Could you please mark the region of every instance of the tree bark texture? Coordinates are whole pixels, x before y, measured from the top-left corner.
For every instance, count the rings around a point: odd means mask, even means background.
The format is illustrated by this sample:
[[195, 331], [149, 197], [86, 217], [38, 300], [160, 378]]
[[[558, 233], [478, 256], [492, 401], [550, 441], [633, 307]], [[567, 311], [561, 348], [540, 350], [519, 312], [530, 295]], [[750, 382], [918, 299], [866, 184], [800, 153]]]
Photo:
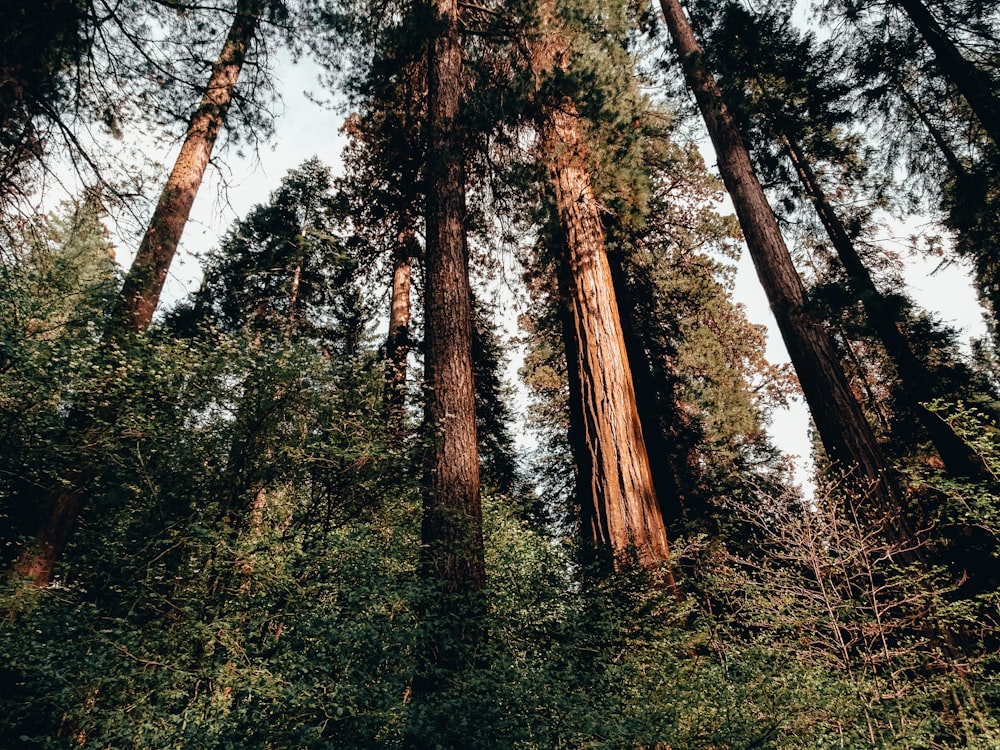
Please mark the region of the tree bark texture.
[[902, 386], [901, 398], [924, 426], [947, 470], [954, 475], [985, 481], [996, 481], [981, 456], [958, 435], [947, 421], [924, 405], [935, 397], [930, 374], [914, 354], [900, 327], [893, 305], [878, 290], [867, 268], [857, 252], [847, 231], [823, 190], [799, 143], [788, 134], [782, 134], [786, 150], [846, 272], [853, 290], [864, 306], [869, 322], [882, 342], [896, 370]]
[[[571, 98], [557, 94], [543, 102], [539, 130], [539, 148], [549, 175], [562, 237], [560, 264], [569, 341], [566, 348], [571, 385], [579, 389], [578, 398], [571, 398], [571, 408], [578, 410], [572, 437], [585, 530], [600, 549], [610, 551], [619, 562], [634, 554], [643, 567], [655, 568], [670, 558], [664, 521], [657, 500], [643, 434], [607, 255], [598, 202], [593, 192], [587, 150], [575, 104]], [[566, 41], [555, 20], [553, 0], [545, 0], [541, 7], [541, 27], [530, 48], [532, 70], [539, 81], [566, 64]]]
[[[702, 64], [702, 51], [678, 0], [660, 0], [666, 23], [677, 48], [688, 84], [694, 93], [716, 151], [720, 173], [734, 204], [750, 253], [828, 457], [861, 496], [871, 496], [878, 507], [863, 513], [870, 520], [888, 514], [899, 525], [900, 499], [881, 450], [840, 365], [834, 347], [822, 325], [806, 310], [803, 287], [771, 208], [752, 167], [749, 155], [714, 77]], [[898, 536], [909, 536], [897, 529]]]
[[941, 72], [961, 93], [975, 114], [982, 127], [996, 146], [1000, 148], [1000, 103], [990, 76], [966, 59], [933, 16], [925, 4], [919, 0], [894, 0], [893, 4], [904, 11], [934, 53]]
[[480, 500], [480, 473], [476, 425], [472, 357], [472, 308], [465, 237], [465, 179], [462, 140], [456, 121], [463, 92], [463, 61], [456, 0], [433, 0], [432, 5], [438, 30], [428, 53], [428, 108], [429, 148], [427, 168], [426, 248], [425, 253], [425, 374], [427, 387], [426, 422], [429, 442], [422, 531], [424, 562], [433, 576], [443, 584], [446, 596], [460, 604], [463, 597], [484, 587], [485, 573]]
[[232, 98], [245, 57], [259, 23], [263, 6], [262, 0], [239, 0], [232, 23], [221, 53], [214, 65], [202, 99], [189, 124], [183, 144], [121, 291], [111, 319], [112, 331], [119, 333], [142, 333], [149, 327], [171, 264]]
[[404, 408], [408, 358], [410, 346], [411, 276], [412, 259], [415, 255], [416, 239], [412, 223], [405, 217], [405, 224], [400, 230], [393, 253], [393, 271], [388, 334], [386, 342], [385, 359], [386, 375], [384, 396], [387, 416], [400, 416]]

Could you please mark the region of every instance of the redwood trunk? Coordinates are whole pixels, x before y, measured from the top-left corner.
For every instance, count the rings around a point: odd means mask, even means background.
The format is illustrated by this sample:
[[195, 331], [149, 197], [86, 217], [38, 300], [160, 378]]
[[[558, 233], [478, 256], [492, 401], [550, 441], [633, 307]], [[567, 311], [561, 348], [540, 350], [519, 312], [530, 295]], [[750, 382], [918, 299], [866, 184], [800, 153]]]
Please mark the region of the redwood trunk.
[[[640, 564], [651, 569], [670, 559], [666, 531], [654, 489], [649, 459], [646, 451], [605, 244], [598, 204], [592, 188], [587, 151], [574, 101], [568, 97], [561, 97], [545, 104], [539, 131], [539, 147], [549, 174], [562, 236], [560, 264], [569, 341], [566, 348], [571, 381], [579, 390], [571, 405], [575, 410], [573, 443], [584, 526], [599, 548], [610, 551], [619, 562], [634, 554]], [[542, 6], [541, 31], [531, 48], [531, 64], [536, 78], [542, 79], [565, 65], [566, 43], [554, 19], [552, 0]]]
[[[877, 513], [865, 513], [870, 520], [888, 512], [897, 526], [901, 525], [899, 496], [872, 431], [852, 391], [829, 337], [819, 322], [806, 310], [803, 286], [784, 241], [773, 212], [752, 167], [749, 155], [715, 80], [702, 64], [702, 52], [678, 0], [660, 0], [668, 29], [678, 49], [685, 76], [694, 93], [716, 151], [720, 173], [732, 199], [759, 278], [764, 289], [828, 457], [862, 496], [870, 493], [879, 507]], [[897, 527], [897, 536], [910, 536]]]
[[480, 500], [480, 483], [472, 361], [472, 310], [465, 237], [465, 174], [461, 138], [456, 121], [463, 92], [462, 59], [457, 0], [434, 0], [432, 5], [439, 28], [428, 54], [428, 94], [429, 140], [427, 194], [425, 272], [425, 373], [427, 388], [426, 421], [429, 442], [422, 531], [424, 563], [430, 575], [442, 583], [446, 595], [445, 608], [463, 606], [466, 596], [484, 587], [485, 573]]
[[400, 231], [393, 254], [393, 273], [388, 334], [386, 344], [385, 365], [386, 369], [385, 398], [387, 417], [398, 417], [402, 414], [405, 404], [406, 381], [410, 343], [409, 333], [411, 301], [411, 267], [416, 241], [412, 225], [407, 217], [405, 226]]
[[996, 480], [980, 455], [969, 446], [954, 430], [949, 423], [926, 407], [925, 403], [931, 401], [934, 397], [930, 374], [914, 354], [900, 327], [893, 305], [878, 291], [866, 267], [858, 254], [846, 229], [828, 199], [797, 141], [783, 133], [787, 152], [847, 273], [853, 290], [864, 306], [869, 321], [882, 342], [897, 371], [902, 386], [901, 397], [905, 404], [912, 409], [925, 428], [943, 462], [950, 473], [983, 481]]
[[239, 0], [231, 27], [219, 58], [215, 63], [201, 102], [191, 119], [183, 144], [121, 291], [112, 316], [112, 330], [118, 333], [143, 333], [149, 326], [171, 264], [232, 98], [245, 56], [259, 23], [263, 5], [262, 0]]
[[894, 0], [894, 4], [907, 14], [918, 31], [934, 52], [939, 68], [946, 79], [956, 86], [974, 112], [982, 127], [996, 146], [1000, 147], [1000, 104], [989, 76], [966, 59], [920, 0]]

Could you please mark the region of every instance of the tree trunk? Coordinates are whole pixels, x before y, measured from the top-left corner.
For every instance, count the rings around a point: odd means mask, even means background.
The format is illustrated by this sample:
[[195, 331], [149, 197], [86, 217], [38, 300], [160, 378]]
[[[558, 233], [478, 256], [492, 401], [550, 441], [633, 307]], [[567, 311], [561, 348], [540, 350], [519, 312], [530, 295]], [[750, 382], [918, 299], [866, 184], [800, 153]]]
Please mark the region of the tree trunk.
[[427, 456], [422, 535], [424, 554], [429, 573], [442, 583], [447, 597], [461, 598], [484, 587], [485, 575], [481, 520], [479, 463], [476, 426], [472, 358], [472, 310], [465, 237], [465, 174], [461, 138], [456, 121], [463, 92], [462, 71], [463, 62], [456, 0], [433, 0], [432, 4], [439, 30], [429, 50], [428, 79], [429, 152], [428, 157], [425, 270], [425, 373], [427, 388], [426, 423], [430, 445]]
[[[562, 235], [561, 276], [569, 331], [567, 351], [571, 380], [579, 389], [578, 398], [571, 399], [571, 408], [577, 409], [573, 439], [584, 527], [599, 548], [609, 552], [621, 563], [634, 554], [640, 564], [651, 569], [670, 559], [666, 531], [654, 489], [653, 480], [641, 426], [605, 244], [598, 204], [592, 189], [586, 148], [574, 100], [559, 96], [556, 101], [545, 102], [539, 129], [539, 148], [548, 171]], [[541, 80], [566, 64], [566, 42], [554, 19], [554, 0], [546, 0], [541, 6], [540, 33], [530, 44], [531, 64], [536, 79]]]
[[617, 303], [617, 310], [621, 325], [636, 397], [636, 405], [648, 454], [658, 458], [650, 462], [654, 488], [665, 525], [672, 529], [684, 519], [689, 518], [694, 509], [683, 491], [678, 468], [692, 460], [692, 443], [681, 434], [685, 421], [677, 406], [676, 374], [672, 366], [669, 373], [661, 375], [661, 382], [657, 382], [653, 365], [638, 328], [639, 324], [631, 298], [624, 268], [619, 256], [610, 256], [609, 262]]
[[399, 418], [404, 411], [407, 372], [410, 343], [409, 330], [410, 320], [411, 266], [416, 244], [415, 232], [409, 217], [405, 217], [393, 253], [393, 273], [389, 325], [385, 354], [385, 384], [384, 395], [386, 415], [391, 418]]
[[980, 455], [957, 434], [948, 422], [924, 406], [935, 397], [930, 375], [915, 355], [901, 330], [894, 306], [879, 292], [843, 224], [824, 193], [798, 142], [786, 133], [781, 133], [786, 150], [848, 275], [853, 290], [864, 306], [869, 322], [882, 342], [897, 371], [902, 387], [901, 395], [905, 404], [912, 409], [925, 428], [948, 471], [954, 475], [992, 482], [996, 480]]
[[67, 488], [61, 491], [45, 491], [45, 498], [50, 506], [44, 524], [40, 527], [33, 545], [25, 549], [16, 559], [11, 569], [12, 579], [16, 582], [22, 582], [38, 588], [44, 588], [52, 582], [54, 567], [72, 536], [82, 509], [83, 499], [82, 486], [86, 480], [82, 471], [71, 470], [68, 477]]
[[[480, 498], [480, 469], [477, 436], [472, 357], [472, 301], [465, 236], [465, 166], [461, 134], [456, 121], [464, 91], [462, 46], [458, 22], [458, 0], [429, 0], [435, 29], [428, 48], [428, 147], [426, 167], [426, 237], [424, 270], [425, 358], [425, 453], [420, 570], [432, 596], [421, 605], [425, 624], [417, 649], [417, 666], [411, 685], [410, 718], [404, 731], [403, 747], [412, 750], [433, 746], [468, 747], [466, 723], [440, 712], [447, 701], [433, 697], [453, 691], [457, 676], [476, 667], [480, 644], [485, 637], [484, 614], [485, 561]], [[432, 742], [426, 734], [432, 726], [441, 729]]]
[[702, 64], [702, 51], [678, 0], [659, 0], [669, 31], [678, 49], [685, 76], [694, 94], [716, 151], [719, 169], [736, 209], [748, 247], [828, 457], [842, 471], [858, 496], [872, 498], [876, 507], [864, 513], [869, 520], [890, 515], [897, 536], [908, 539], [900, 513], [901, 501], [888, 467], [837, 358], [834, 347], [822, 325], [806, 310], [803, 286], [784, 241], [773, 212], [752, 167], [749, 155], [715, 80]]
[[967, 101], [985, 131], [996, 146], [1000, 148], [1000, 101], [997, 97], [990, 76], [964, 57], [924, 4], [918, 0], [893, 0], [893, 4], [905, 12], [934, 53], [942, 75], [956, 87]]
[[239, 75], [262, 13], [263, 0], [239, 0], [232, 23], [220, 56], [215, 63], [201, 102], [191, 119], [185, 139], [116, 303], [111, 319], [111, 332], [116, 333], [142, 333], [149, 327], [172, 261], [232, 98]]
[[[233, 21], [221, 54], [215, 64], [203, 98], [190, 123], [185, 140], [113, 310], [108, 332], [111, 339], [125, 333], [143, 333], [149, 326], [170, 265], [232, 96], [245, 55], [256, 29], [262, 12], [262, 0], [239, 0]], [[38, 533], [36, 543], [19, 556], [12, 568], [13, 575], [42, 588], [50, 583], [54, 566], [68, 543], [84, 504], [83, 489], [87, 479], [83, 472], [74, 471], [66, 478], [65, 489], [47, 494], [48, 516]], [[117, 420], [113, 412], [105, 412], [101, 418], [110, 425]], [[82, 429], [83, 434], [93, 427], [86, 425]], [[83, 420], [90, 420], [77, 409]]]

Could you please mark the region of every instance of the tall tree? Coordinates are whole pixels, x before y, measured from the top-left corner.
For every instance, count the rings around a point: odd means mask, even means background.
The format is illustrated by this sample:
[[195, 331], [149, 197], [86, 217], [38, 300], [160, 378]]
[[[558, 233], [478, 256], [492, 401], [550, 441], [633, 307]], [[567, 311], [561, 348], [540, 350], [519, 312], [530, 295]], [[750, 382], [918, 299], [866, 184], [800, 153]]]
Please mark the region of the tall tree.
[[566, 349], [569, 369], [573, 443], [584, 526], [598, 548], [622, 562], [634, 553], [641, 565], [654, 569], [670, 558], [666, 531], [657, 498], [641, 423], [606, 248], [600, 208], [592, 183], [589, 151], [574, 96], [561, 85], [571, 63], [567, 41], [555, 0], [544, 0], [539, 4], [537, 25], [529, 44], [530, 63], [540, 107], [538, 127], [540, 155], [546, 170], [558, 220], [559, 274], [565, 309]]
[[804, 290], [772, 210], [755, 173], [744, 142], [713, 75], [705, 68], [702, 51], [679, 0], [661, 0], [660, 4], [689, 86], [694, 94], [713, 143], [722, 177], [732, 198], [760, 281], [769, 301], [827, 455], [862, 496], [871, 493], [876, 508], [858, 510], [869, 518], [889, 513], [900, 536], [909, 534], [899, 513], [901, 500], [889, 468], [849, 384], [825, 329], [806, 308]]
[[843, 183], [865, 168], [851, 140], [838, 136], [838, 127], [851, 117], [841, 103], [846, 87], [815, 68], [815, 60], [828, 59], [831, 51], [818, 48], [811, 36], [799, 36], [789, 25], [787, 17], [774, 13], [752, 15], [738, 4], [730, 3], [715, 15], [719, 20], [712, 45], [715, 60], [725, 69], [729, 99], [746, 122], [744, 132], [755, 132], [772, 143], [758, 143], [752, 154], [760, 169], [774, 181], [780, 181], [780, 166], [768, 163], [769, 151], [774, 147], [788, 159], [801, 186], [801, 193], [812, 206], [843, 267], [854, 298], [862, 303], [869, 325], [881, 341], [899, 379], [899, 402], [916, 416], [952, 475], [992, 481], [993, 477], [981, 456], [958, 435], [949, 423], [926, 406], [936, 397], [949, 395], [935, 388], [935, 377], [913, 351], [903, 327], [904, 300], [882, 294], [855, 245], [855, 239], [829, 197], [814, 166], [819, 154], [841, 175], [841, 191], [849, 188]]
[[172, 261], [235, 91], [238, 79], [264, 10], [264, 0], [238, 0], [230, 27], [221, 52], [212, 68], [212, 72], [199, 105], [190, 119], [183, 143], [112, 313], [111, 333], [142, 333], [149, 327]]
[[433, 37], [429, 46], [427, 75], [428, 147], [426, 164], [425, 335], [426, 426], [428, 443], [422, 533], [425, 570], [443, 586], [445, 608], [463, 606], [485, 583], [485, 574], [480, 501], [480, 476], [472, 363], [473, 319], [465, 222], [465, 173], [462, 132], [458, 119], [464, 91], [462, 42], [459, 25], [459, 10], [457, 0], [431, 0]]

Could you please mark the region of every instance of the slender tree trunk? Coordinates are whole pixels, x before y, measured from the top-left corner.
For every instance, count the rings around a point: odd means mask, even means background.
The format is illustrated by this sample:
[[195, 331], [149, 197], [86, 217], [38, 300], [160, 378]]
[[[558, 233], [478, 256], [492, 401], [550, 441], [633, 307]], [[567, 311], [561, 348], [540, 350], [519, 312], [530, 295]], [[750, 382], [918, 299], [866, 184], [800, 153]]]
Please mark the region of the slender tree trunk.
[[996, 146], [1000, 148], [1000, 103], [990, 76], [966, 59], [938, 23], [924, 3], [919, 0], [893, 0], [893, 4], [905, 12], [921, 35], [934, 52], [939, 68], [946, 79], [956, 86], [968, 103], [985, 131]]
[[393, 252], [393, 273], [388, 336], [386, 341], [385, 358], [386, 375], [384, 395], [387, 417], [399, 417], [404, 409], [410, 337], [409, 333], [411, 302], [411, 265], [415, 252], [416, 240], [412, 222], [406, 217]]
[[720, 172], [735, 206], [748, 247], [828, 457], [860, 494], [873, 497], [875, 508], [864, 513], [869, 519], [888, 513], [895, 523], [897, 536], [909, 537], [900, 514], [901, 502], [887, 464], [847, 380], [828, 335], [819, 322], [806, 310], [803, 286], [784, 241], [773, 212], [752, 167], [749, 155], [715, 80], [702, 64], [702, 51], [678, 0], [660, 0], [667, 26], [678, 49], [685, 76], [694, 93], [716, 151]]
[[[202, 100], [190, 122], [185, 140], [113, 310], [107, 334], [111, 340], [124, 333], [141, 333], [148, 329], [174, 254], [228, 107], [249, 45], [257, 27], [262, 12], [263, 0], [239, 0], [231, 27], [219, 58], [216, 62]], [[36, 543], [19, 556], [12, 568], [13, 575], [42, 588], [51, 582], [53, 567], [68, 543], [84, 505], [83, 488], [88, 479], [84, 472], [74, 470], [65, 478], [64, 489], [52, 493], [46, 499], [48, 516], [38, 533]], [[93, 428], [88, 417], [78, 408], [73, 412], [87, 423], [77, 433], [84, 434]], [[113, 424], [116, 418], [112, 408], [101, 416], [106, 423]]]
[[457, 0], [431, 0], [439, 30], [429, 50], [428, 77], [429, 154], [428, 159], [425, 270], [425, 364], [427, 389], [426, 422], [430, 444], [427, 458], [422, 535], [427, 571], [442, 583], [447, 596], [460, 599], [484, 586], [485, 576], [481, 522], [479, 462], [476, 427], [472, 359], [472, 310], [465, 237], [465, 180], [462, 141], [456, 121], [463, 92], [462, 71], [463, 63]]
[[912, 409], [925, 428], [949, 473], [984, 481], [996, 480], [981, 457], [956, 433], [950, 424], [924, 405], [934, 397], [930, 374], [915, 355], [900, 328], [895, 308], [878, 290], [842, 222], [830, 203], [797, 141], [786, 133], [781, 133], [786, 151], [847, 273], [853, 290], [864, 306], [869, 322], [882, 342], [897, 371], [902, 387], [901, 395], [905, 404]]
[[232, 24], [218, 60], [213, 65], [212, 73], [199, 106], [192, 117], [182, 146], [119, 296], [111, 320], [112, 332], [117, 333], [142, 333], [149, 327], [172, 261], [228, 109], [248, 50], [262, 15], [263, 0], [238, 0]]
[[[572, 401], [578, 411], [573, 438], [584, 526], [597, 545], [622, 562], [635, 553], [640, 564], [651, 569], [670, 559], [666, 531], [657, 499], [638, 412], [598, 206], [593, 190], [579, 114], [571, 97], [560, 97], [558, 101], [545, 102], [539, 129], [539, 147], [550, 177], [562, 237], [561, 270], [571, 345], [567, 345], [571, 383], [579, 387], [579, 397]], [[566, 65], [566, 43], [554, 17], [554, 0], [545, 0], [541, 7], [541, 30], [531, 45], [531, 66], [537, 79], [545, 78]]]

